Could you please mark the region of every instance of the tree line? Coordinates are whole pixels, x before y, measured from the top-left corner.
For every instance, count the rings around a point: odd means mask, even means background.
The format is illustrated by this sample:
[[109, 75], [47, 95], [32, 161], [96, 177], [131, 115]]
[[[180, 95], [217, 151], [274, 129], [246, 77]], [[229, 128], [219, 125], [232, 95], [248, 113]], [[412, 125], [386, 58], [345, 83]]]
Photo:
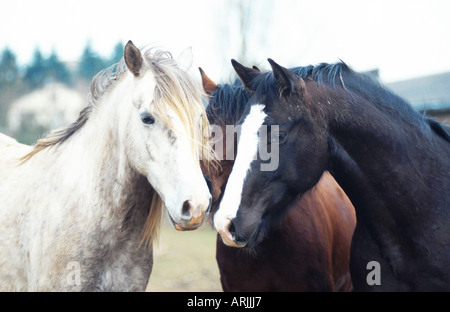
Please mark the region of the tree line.
[[89, 41], [85, 46], [76, 69], [69, 69], [67, 65], [61, 61], [55, 50], [47, 57], [44, 57], [39, 48], [35, 49], [33, 56], [29, 64], [25, 65], [21, 71], [17, 62], [15, 53], [7, 46], [1, 53], [0, 60], [0, 88], [11, 87], [18, 83], [23, 83], [29, 89], [34, 89], [39, 88], [50, 82], [60, 82], [69, 85], [73, 85], [78, 79], [90, 81], [95, 74], [102, 69], [120, 60], [123, 54], [124, 45], [120, 42], [116, 44], [110, 57], [102, 58], [92, 47], [92, 45]]
[[76, 66], [69, 66], [60, 59], [56, 51], [54, 49], [49, 56], [45, 56], [39, 48], [35, 48], [31, 61], [27, 64], [23, 66], [18, 66], [16, 54], [9, 47], [5, 47], [0, 54], [0, 129], [6, 127], [6, 117], [10, 104], [17, 98], [27, 93], [53, 82], [61, 83], [70, 87], [74, 87], [81, 83], [87, 83], [102, 69], [120, 61], [123, 55], [124, 44], [119, 42], [115, 45], [109, 57], [101, 57], [93, 48], [91, 42], [87, 42]]

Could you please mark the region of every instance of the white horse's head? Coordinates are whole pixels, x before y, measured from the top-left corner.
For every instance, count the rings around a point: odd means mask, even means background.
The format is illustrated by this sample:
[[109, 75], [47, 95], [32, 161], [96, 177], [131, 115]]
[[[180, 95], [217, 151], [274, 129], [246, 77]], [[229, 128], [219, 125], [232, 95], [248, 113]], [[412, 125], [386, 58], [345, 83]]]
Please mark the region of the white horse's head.
[[177, 230], [195, 229], [201, 225], [204, 216], [210, 206], [211, 197], [200, 167], [199, 160], [203, 157], [208, 157], [208, 144], [203, 135], [207, 132], [208, 124], [199, 89], [193, 80], [167, 52], [143, 53], [129, 41], [124, 50], [124, 59], [128, 72], [126, 78], [131, 89], [130, 103], [123, 103], [123, 111], [119, 117], [119, 130], [128, 161], [139, 173], [145, 176], [160, 197], [168, 212], [170, 219]]

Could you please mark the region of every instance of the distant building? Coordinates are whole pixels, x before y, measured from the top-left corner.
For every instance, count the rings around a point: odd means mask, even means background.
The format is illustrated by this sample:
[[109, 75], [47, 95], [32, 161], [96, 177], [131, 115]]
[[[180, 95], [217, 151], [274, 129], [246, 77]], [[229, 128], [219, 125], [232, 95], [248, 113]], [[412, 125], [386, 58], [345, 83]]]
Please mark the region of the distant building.
[[87, 103], [87, 98], [77, 91], [62, 84], [55, 83], [51, 83], [20, 98], [13, 102], [8, 113], [8, 121], [9, 129], [8, 133], [21, 142], [31, 144], [51, 130], [68, 124], [76, 120], [80, 111]]
[[432, 117], [436, 120], [450, 125], [450, 72], [427, 76], [391, 83], [385, 85], [397, 94], [409, 101], [416, 110], [422, 112], [426, 115]]

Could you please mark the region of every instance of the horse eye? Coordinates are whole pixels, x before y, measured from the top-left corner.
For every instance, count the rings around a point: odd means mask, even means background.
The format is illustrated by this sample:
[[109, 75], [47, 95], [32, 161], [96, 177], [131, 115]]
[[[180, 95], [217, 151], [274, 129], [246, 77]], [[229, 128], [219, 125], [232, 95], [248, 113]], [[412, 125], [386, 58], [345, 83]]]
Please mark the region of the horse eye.
[[279, 145], [280, 144], [284, 143], [287, 139], [288, 133], [286, 132], [278, 132], [273, 140], [274, 141], [278, 141]]
[[143, 123], [149, 125], [154, 123], [155, 121], [154, 117], [148, 112], [146, 111], [140, 114], [141, 120]]

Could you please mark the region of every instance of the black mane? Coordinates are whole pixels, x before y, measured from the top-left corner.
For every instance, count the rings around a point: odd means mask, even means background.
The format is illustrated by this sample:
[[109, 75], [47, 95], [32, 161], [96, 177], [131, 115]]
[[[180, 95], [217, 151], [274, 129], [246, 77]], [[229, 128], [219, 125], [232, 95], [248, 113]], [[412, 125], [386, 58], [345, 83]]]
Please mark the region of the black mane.
[[233, 84], [219, 84], [217, 88], [210, 97], [208, 105], [206, 108], [206, 113], [211, 124], [224, 125], [234, 125], [242, 116], [248, 104], [251, 94], [247, 90], [243, 89], [242, 84], [239, 79], [236, 79]]
[[414, 109], [409, 102], [397, 95], [379, 82], [376, 78], [367, 74], [354, 72], [351, 68], [341, 61], [341, 62], [333, 64], [322, 63], [316, 66], [297, 67], [290, 70], [297, 74], [299, 77], [304, 78], [310, 77], [319, 84], [326, 84], [336, 88], [342, 88], [351, 93], [355, 93], [375, 104], [381, 110], [389, 114], [394, 114], [409, 123], [414, 124], [425, 130], [430, 129], [437, 135], [450, 142], [450, 128], [418, 113]]
[[[341, 60], [340, 62], [332, 64], [323, 63], [316, 65], [300, 66], [289, 69], [302, 79], [312, 79], [320, 85], [325, 85], [335, 89], [339, 88], [344, 90], [352, 96], [361, 96], [375, 105], [382, 111], [389, 115], [393, 115], [401, 120], [418, 127], [424, 131], [432, 131], [450, 143], [450, 131], [448, 127], [416, 112], [409, 102], [397, 95], [379, 82], [377, 79], [367, 74], [356, 72]], [[226, 122], [223, 124], [235, 124], [242, 116], [245, 111], [249, 99], [251, 95], [249, 91], [243, 88], [239, 78], [231, 85], [225, 84], [219, 86], [218, 91], [214, 93], [210, 101], [207, 109], [208, 115], [213, 119], [215, 123]], [[260, 75], [253, 80], [253, 87], [259, 90], [263, 93], [273, 96], [279, 96], [278, 91], [273, 87], [275, 82], [272, 72], [267, 72]]]
[[[322, 63], [314, 66], [312, 65], [289, 69], [302, 79], [311, 79], [315, 81], [320, 85], [328, 86], [334, 89], [342, 89], [351, 95], [355, 95], [363, 97], [376, 105], [382, 110], [392, 112], [397, 110], [402, 118], [411, 122], [425, 124], [425, 120], [420, 114], [416, 112], [408, 102], [395, 94], [380, 83], [378, 80], [367, 74], [356, 72], [342, 61], [332, 64]], [[267, 72], [253, 80], [254, 88], [262, 91], [262, 93], [275, 95], [276, 90], [273, 89], [274, 82], [274, 78], [271, 72]]]
[[[373, 77], [367, 74], [355, 72], [346, 64], [342, 61], [333, 64], [323, 63], [316, 65], [312, 65], [290, 68], [290, 70], [302, 79], [311, 78], [320, 85], [325, 85], [335, 89], [340, 88], [352, 95], [357, 95], [366, 99], [388, 114], [394, 114], [398, 117], [407, 122], [415, 125], [424, 130], [432, 131], [450, 143], [450, 131], [448, 127], [439, 123], [416, 112], [410, 104], [404, 99], [394, 93]], [[238, 122], [246, 110], [251, 94], [247, 89], [244, 89], [240, 80], [236, 79], [233, 84], [219, 84], [217, 90], [213, 92], [206, 110], [209, 119], [212, 124], [226, 125], [227, 124], [234, 124]], [[253, 82], [256, 89], [261, 89], [263, 93], [278, 96], [277, 90], [273, 88], [274, 82], [274, 78], [272, 72], [266, 72], [256, 78]]]
[[[236, 123], [241, 117], [248, 105], [251, 94], [247, 89], [243, 88], [241, 81], [238, 77], [232, 84], [219, 84], [217, 89], [213, 93], [210, 98], [206, 110], [211, 122], [229, 124], [229, 122]], [[289, 69], [302, 79], [310, 77], [321, 85], [326, 84], [335, 88], [339, 86], [346, 88], [343, 82], [344, 75], [347, 81], [349, 75], [362, 75], [357, 73], [352, 70], [343, 62], [332, 64], [322, 63], [315, 66], [311, 65], [291, 68]], [[273, 89], [274, 78], [271, 72], [265, 72], [254, 80], [256, 88], [261, 88], [264, 93], [273, 93], [273, 95], [277, 95]], [[373, 83], [375, 83], [371, 77], [365, 77]]]

